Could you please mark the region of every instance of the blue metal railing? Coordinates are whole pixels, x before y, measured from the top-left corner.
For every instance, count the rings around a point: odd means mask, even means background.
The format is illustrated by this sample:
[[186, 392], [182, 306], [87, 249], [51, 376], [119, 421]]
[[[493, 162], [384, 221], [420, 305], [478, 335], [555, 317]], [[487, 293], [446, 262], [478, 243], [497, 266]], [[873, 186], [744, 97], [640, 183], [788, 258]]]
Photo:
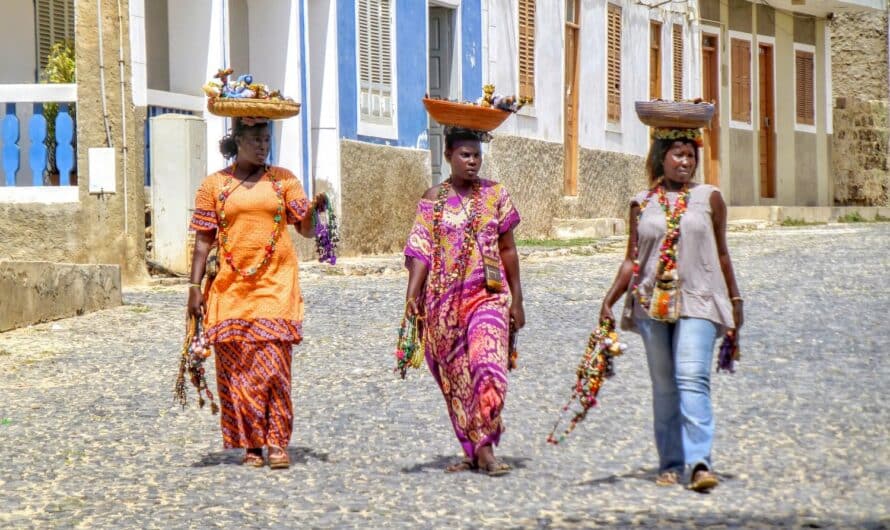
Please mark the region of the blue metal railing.
[[[44, 114], [46, 110], [46, 103], [6, 103], [4, 116], [0, 125], [0, 155], [4, 177], [2, 181], [5, 186], [36, 186], [53, 185], [68, 186], [72, 184], [72, 173], [75, 169], [75, 124], [70, 112], [68, 103], [59, 103], [54, 122], [54, 137], [50, 137], [47, 120]], [[17, 105], [32, 105], [33, 113], [24, 125], [18, 116], [27, 114]], [[27, 167], [30, 171], [30, 179], [27, 171], [23, 171], [22, 160], [23, 155], [27, 155]], [[27, 144], [26, 153], [22, 153], [23, 143]], [[54, 138], [55, 146], [51, 145]]]

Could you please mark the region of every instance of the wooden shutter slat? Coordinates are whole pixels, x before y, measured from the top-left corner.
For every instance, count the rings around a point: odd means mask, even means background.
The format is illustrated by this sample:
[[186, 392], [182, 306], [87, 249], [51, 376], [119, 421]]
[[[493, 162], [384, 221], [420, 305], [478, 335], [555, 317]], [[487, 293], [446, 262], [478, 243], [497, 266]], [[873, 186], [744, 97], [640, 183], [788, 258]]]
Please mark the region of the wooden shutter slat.
[[607, 119], [611, 122], [619, 122], [621, 117], [621, 44], [622, 22], [622, 8], [609, 2], [607, 12]]
[[519, 74], [519, 97], [534, 98], [534, 60], [535, 38], [535, 0], [518, 0], [518, 30], [519, 40], [518, 52]]
[[684, 52], [683, 29], [681, 25], [675, 24], [672, 29], [673, 31], [673, 48], [672, 52], [673, 60], [673, 96], [675, 100], [681, 100], [683, 97], [683, 72], [684, 68], [683, 61]]
[[751, 123], [751, 117], [751, 48], [749, 42], [741, 39], [731, 39], [731, 46], [732, 89], [731, 98], [731, 116], [733, 120]]

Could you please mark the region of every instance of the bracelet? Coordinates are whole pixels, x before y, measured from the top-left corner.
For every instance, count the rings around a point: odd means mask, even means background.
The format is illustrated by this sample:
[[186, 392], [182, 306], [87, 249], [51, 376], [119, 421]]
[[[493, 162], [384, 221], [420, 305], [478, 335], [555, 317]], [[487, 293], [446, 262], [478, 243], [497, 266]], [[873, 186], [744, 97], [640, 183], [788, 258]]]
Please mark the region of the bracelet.
[[743, 298], [736, 296], [738, 297], [734, 297], [730, 298], [731, 302], [736, 302], [736, 301], [740, 302], [744, 302]]
[[196, 287], [201, 288], [202, 284], [199, 282], [189, 282], [189, 286], [192, 287]]

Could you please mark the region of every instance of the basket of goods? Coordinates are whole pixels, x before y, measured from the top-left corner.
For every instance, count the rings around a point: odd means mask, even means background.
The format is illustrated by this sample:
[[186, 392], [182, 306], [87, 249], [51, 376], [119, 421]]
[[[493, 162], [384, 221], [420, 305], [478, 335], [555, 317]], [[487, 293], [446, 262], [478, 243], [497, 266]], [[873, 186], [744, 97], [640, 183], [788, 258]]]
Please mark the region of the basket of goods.
[[483, 90], [483, 96], [475, 102], [461, 102], [427, 97], [423, 99], [424, 106], [430, 115], [439, 123], [443, 125], [478, 131], [488, 132], [496, 128], [503, 123], [510, 114], [516, 112], [523, 106], [531, 102], [531, 98], [518, 98], [514, 96], [502, 96], [494, 93], [494, 85], [484, 85]]
[[226, 117], [249, 117], [273, 119], [283, 119], [298, 115], [300, 111], [300, 104], [289, 98], [285, 98], [276, 90], [270, 90], [266, 85], [254, 82], [252, 74], [244, 74], [234, 78], [232, 68], [218, 70], [214, 78], [203, 86], [203, 90], [208, 97], [207, 106], [209, 112], [214, 115]]
[[704, 127], [710, 122], [715, 110], [713, 103], [705, 102], [699, 98], [694, 100], [676, 101], [659, 100], [645, 101], [639, 101], [635, 103], [636, 112], [641, 122], [647, 126], [659, 128], [675, 128], [696, 129]]

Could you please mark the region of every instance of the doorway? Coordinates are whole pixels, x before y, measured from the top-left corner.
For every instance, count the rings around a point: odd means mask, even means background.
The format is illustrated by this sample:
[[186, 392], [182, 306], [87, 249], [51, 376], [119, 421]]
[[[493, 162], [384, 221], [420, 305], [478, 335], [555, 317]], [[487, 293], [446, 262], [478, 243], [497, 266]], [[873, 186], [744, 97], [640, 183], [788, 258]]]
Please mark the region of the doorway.
[[704, 141], [704, 160], [703, 167], [706, 183], [719, 187], [720, 149], [720, 110], [719, 59], [719, 41], [717, 35], [703, 33], [702, 38], [702, 48], [703, 88], [702, 97], [705, 101], [712, 102], [716, 108], [710, 123], [703, 130]]
[[[455, 52], [455, 41], [457, 21], [455, 9], [430, 5], [429, 10], [429, 55], [428, 90], [431, 98], [458, 99], [459, 95], [458, 85], [459, 71], [456, 61], [459, 57]], [[429, 118], [429, 143], [431, 159], [431, 171], [434, 184], [442, 182], [450, 177], [450, 167], [444, 159], [445, 142], [444, 126]]]
[[762, 198], [775, 198], [775, 115], [773, 64], [774, 63], [773, 46], [769, 44], [759, 44], [759, 91], [760, 117], [759, 124], [760, 194]]
[[578, 103], [580, 31], [580, 0], [567, 0], [566, 5], [565, 40], [565, 89], [564, 112], [564, 146], [565, 150], [564, 175], [564, 195], [569, 196], [576, 196], [578, 191], [579, 144], [578, 139]]

